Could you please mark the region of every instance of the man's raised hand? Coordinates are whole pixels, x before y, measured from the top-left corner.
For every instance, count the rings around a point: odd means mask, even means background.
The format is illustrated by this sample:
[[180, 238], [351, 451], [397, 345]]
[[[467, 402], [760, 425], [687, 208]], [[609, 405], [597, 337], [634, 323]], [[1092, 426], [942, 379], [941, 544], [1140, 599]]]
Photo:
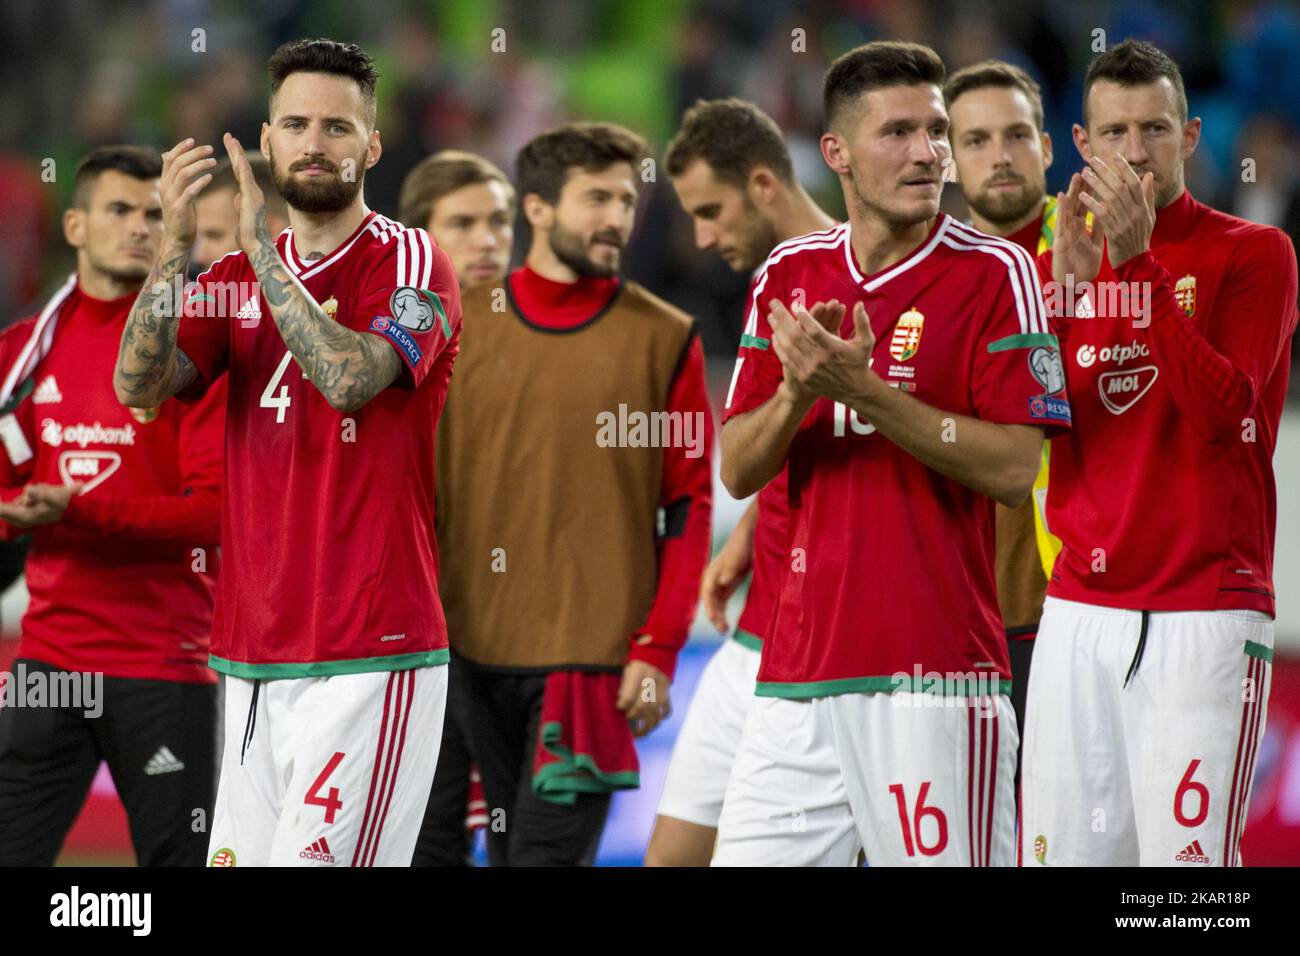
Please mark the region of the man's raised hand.
[[1085, 186], [1084, 178], [1077, 173], [1072, 176], [1067, 192], [1057, 194], [1058, 203], [1056, 229], [1052, 247], [1053, 281], [1065, 285], [1069, 276], [1073, 276], [1074, 284], [1093, 281], [1100, 270], [1103, 248], [1103, 234], [1100, 228], [1094, 228], [1090, 234], [1087, 227], [1088, 207], [1082, 202]]
[[212, 179], [211, 169], [217, 165], [217, 160], [212, 157], [212, 147], [195, 145], [194, 138], [186, 138], [162, 154], [163, 166], [160, 181], [160, 198], [162, 203], [165, 238], [175, 251], [188, 251], [196, 236], [197, 226], [195, 198]]
[[1148, 250], [1156, 218], [1153, 173], [1147, 172], [1141, 178], [1123, 156], [1116, 156], [1109, 165], [1093, 155], [1082, 174], [1086, 190], [1079, 198], [1093, 214], [1095, 224], [1100, 226], [1107, 240], [1109, 257], [1112, 266], [1117, 266]]
[[225, 133], [223, 141], [229, 155], [239, 191], [235, 199], [237, 216], [237, 243], [251, 260], [264, 239], [269, 240], [269, 229], [265, 221], [265, 197], [257, 183], [243, 147], [233, 135]]
[[777, 300], [771, 300], [769, 318], [773, 347], [784, 368], [783, 386], [789, 398], [808, 405], [818, 396], [849, 403], [869, 389], [876, 378], [869, 368], [875, 340], [864, 305], [858, 301], [853, 310], [854, 335], [847, 339], [841, 338], [838, 332], [846, 307], [835, 300], [814, 305], [811, 311], [797, 305], [792, 312]]

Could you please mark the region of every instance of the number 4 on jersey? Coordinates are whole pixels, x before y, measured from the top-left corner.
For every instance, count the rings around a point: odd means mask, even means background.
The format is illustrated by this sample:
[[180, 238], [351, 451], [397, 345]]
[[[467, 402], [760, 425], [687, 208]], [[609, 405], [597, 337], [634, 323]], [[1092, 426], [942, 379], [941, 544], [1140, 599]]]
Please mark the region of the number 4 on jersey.
[[[284, 423], [286, 411], [291, 403], [287, 384], [280, 385], [280, 381], [284, 375], [292, 357], [291, 351], [286, 350], [285, 354], [265, 388], [260, 398], [260, 407], [277, 409], [276, 423]], [[279, 385], [279, 395], [275, 394], [276, 385]], [[302, 377], [306, 380], [307, 374], [303, 370]]]
[[319, 806], [325, 809], [325, 824], [334, 824], [336, 812], [343, 807], [339, 797], [339, 790], [335, 787], [330, 788], [327, 795], [322, 796], [321, 791], [330, 776], [345, 757], [344, 753], [336, 752], [318, 776], [304, 798], [304, 805]]

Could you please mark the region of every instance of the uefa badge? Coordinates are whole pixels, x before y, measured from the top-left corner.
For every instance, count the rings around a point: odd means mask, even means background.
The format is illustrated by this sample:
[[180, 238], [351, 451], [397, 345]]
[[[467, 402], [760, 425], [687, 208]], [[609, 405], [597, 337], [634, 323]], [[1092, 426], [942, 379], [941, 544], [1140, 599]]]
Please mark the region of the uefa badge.
[[925, 317], [914, 308], [902, 314], [895, 325], [889, 349], [891, 357], [898, 362], [908, 361], [918, 353]]
[[1034, 378], [1044, 390], [1044, 395], [1057, 395], [1065, 389], [1066, 383], [1065, 374], [1059, 351], [1054, 347], [1040, 346], [1031, 350], [1028, 359], [1031, 372]]
[[1194, 316], [1196, 308], [1196, 278], [1189, 274], [1178, 280], [1175, 287], [1175, 295], [1177, 303], [1187, 317]]
[[434, 327], [435, 321], [440, 322], [445, 337], [449, 339], [452, 333], [445, 308], [439, 296], [430, 290], [404, 286], [395, 289], [390, 298], [390, 309], [393, 317], [401, 327], [417, 333], [426, 333]]

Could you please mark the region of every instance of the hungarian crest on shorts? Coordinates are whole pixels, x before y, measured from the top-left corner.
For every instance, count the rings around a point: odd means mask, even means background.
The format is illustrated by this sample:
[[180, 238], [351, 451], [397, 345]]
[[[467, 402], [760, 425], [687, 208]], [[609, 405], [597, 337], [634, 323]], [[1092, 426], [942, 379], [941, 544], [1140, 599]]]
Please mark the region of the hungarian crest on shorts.
[[1175, 296], [1178, 304], [1186, 316], [1190, 318], [1195, 314], [1196, 306], [1196, 278], [1190, 274], [1178, 279], [1175, 288]]
[[899, 318], [894, 328], [889, 350], [892, 358], [899, 362], [907, 361], [917, 354], [923, 329], [924, 316], [914, 308], [902, 314]]

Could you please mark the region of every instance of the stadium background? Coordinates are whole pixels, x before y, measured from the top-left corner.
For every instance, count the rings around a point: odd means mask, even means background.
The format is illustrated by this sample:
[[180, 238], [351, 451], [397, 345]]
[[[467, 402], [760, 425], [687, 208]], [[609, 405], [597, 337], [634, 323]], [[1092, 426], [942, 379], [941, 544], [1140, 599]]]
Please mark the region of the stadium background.
[[[106, 142], [140, 142], [164, 148], [186, 135], [215, 144], [227, 129], [252, 146], [265, 113], [265, 57], [283, 40], [316, 34], [357, 42], [377, 59], [383, 159], [366, 177], [368, 205], [394, 217], [402, 177], [421, 157], [452, 145], [483, 153], [510, 172], [515, 151], [534, 134], [572, 117], [629, 124], [661, 151], [683, 110], [698, 98], [740, 94], [759, 103], [786, 132], [798, 176], [828, 212], [844, 214], [838, 186], [818, 156], [821, 74], [830, 58], [868, 39], [913, 39], [935, 46], [951, 69], [993, 56], [1023, 65], [1043, 86], [1046, 125], [1057, 147], [1048, 189], [1061, 189], [1078, 165], [1069, 126], [1078, 116], [1082, 76], [1100, 29], [1109, 44], [1131, 35], [1157, 42], [1183, 69], [1192, 113], [1205, 119], [1202, 142], [1188, 166], [1188, 186], [1199, 199], [1248, 218], [1281, 226], [1300, 244], [1300, 8], [1278, 0], [1130, 0], [1076, 4], [1058, 0], [927, 2], [923, 0], [449, 0], [268, 0], [256, 4], [202, 0], [7, 0], [0, 10], [0, 315], [1, 325], [31, 313], [75, 262], [57, 227], [79, 155]], [[1262, 746], [1243, 853], [1250, 862], [1300, 865], [1300, 389], [1297, 354], [1278, 449], [1277, 655], [1267, 735]], [[699, 253], [664, 176], [645, 186], [626, 274], [693, 314], [702, 329], [715, 407], [719, 409], [738, 343], [744, 282], [711, 253]], [[606, 865], [640, 862], [671, 747], [696, 681], [719, 637], [698, 618], [672, 690], [674, 717], [640, 744], [643, 789], [617, 796], [599, 856]], [[61, 859], [66, 864], [132, 863], [125, 819], [103, 767]], [[8, 669], [26, 594], [20, 581], [0, 600], [0, 669]], [[743, 509], [716, 481], [715, 544], [720, 544]], [[964, 217], [960, 191], [949, 185], [944, 209]], [[1242, 181], [1244, 160], [1254, 160], [1255, 181]]]

